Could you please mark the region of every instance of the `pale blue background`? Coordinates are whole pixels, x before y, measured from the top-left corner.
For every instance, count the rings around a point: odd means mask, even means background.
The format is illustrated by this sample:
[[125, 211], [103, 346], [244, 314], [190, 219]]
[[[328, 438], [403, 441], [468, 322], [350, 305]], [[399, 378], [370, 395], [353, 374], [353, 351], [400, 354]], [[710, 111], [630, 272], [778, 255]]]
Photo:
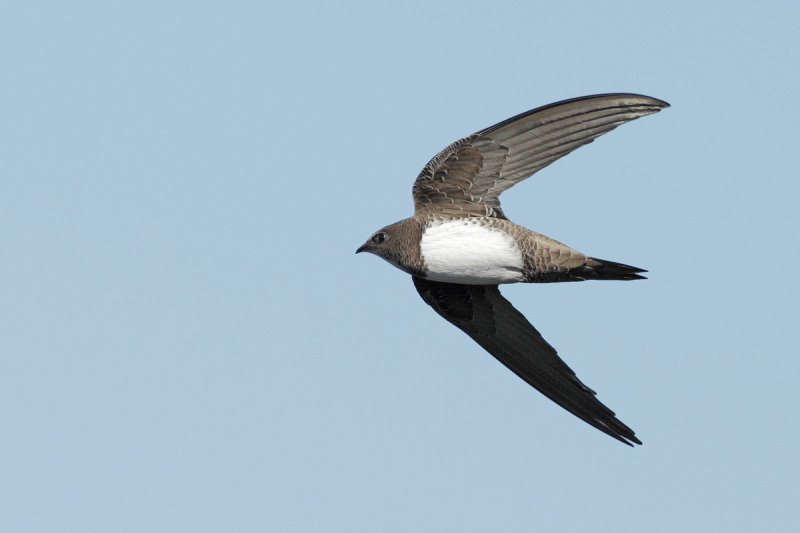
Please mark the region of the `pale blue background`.
[[[4, 532], [251, 532], [796, 531], [798, 495], [798, 238], [800, 8], [796, 2], [458, 2], [440, 3], [179, 3], [45, 2], [3, 3], [0, 24], [0, 528]], [[504, 209], [516, 221], [595, 256], [648, 268], [649, 281], [512, 286], [503, 291], [646, 444], [631, 450], [583, 423], [537, 394], [420, 301], [408, 277], [377, 258], [353, 253], [374, 230], [411, 214], [411, 182], [430, 157], [451, 141], [522, 111], [561, 99], [612, 90], [638, 92], [668, 100], [673, 108], [621, 127], [503, 195]]]

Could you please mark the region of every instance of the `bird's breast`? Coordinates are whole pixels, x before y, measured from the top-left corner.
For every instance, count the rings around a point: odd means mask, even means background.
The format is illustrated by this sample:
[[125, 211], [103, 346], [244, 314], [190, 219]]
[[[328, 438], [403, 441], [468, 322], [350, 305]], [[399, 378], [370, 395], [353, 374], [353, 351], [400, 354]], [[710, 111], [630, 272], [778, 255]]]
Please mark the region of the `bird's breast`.
[[501, 229], [492, 226], [491, 222], [481, 218], [466, 218], [444, 221], [433, 221], [425, 227], [420, 242], [420, 251], [425, 267], [426, 278], [436, 281], [467, 284], [498, 284], [522, 281], [523, 256], [513, 237]]

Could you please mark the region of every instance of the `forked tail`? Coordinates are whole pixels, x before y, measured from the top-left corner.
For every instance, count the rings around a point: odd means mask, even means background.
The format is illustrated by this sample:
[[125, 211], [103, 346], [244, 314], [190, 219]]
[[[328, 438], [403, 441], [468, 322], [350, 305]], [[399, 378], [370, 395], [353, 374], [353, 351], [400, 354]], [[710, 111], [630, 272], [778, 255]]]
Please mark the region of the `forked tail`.
[[584, 266], [569, 270], [570, 274], [578, 278], [587, 279], [620, 280], [624, 280], [647, 279], [639, 273], [647, 272], [646, 270], [623, 264], [595, 258], [588, 258]]
[[591, 280], [624, 280], [647, 279], [639, 273], [648, 272], [643, 269], [619, 263], [588, 257], [582, 265], [567, 269], [541, 272], [534, 271], [527, 274], [524, 281], [535, 283], [565, 282]]

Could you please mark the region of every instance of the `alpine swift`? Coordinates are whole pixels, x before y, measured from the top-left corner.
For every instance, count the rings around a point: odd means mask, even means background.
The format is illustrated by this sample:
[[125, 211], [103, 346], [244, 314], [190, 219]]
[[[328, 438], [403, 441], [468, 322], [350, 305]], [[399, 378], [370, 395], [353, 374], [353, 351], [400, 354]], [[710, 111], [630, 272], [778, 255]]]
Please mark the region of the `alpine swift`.
[[581, 146], [624, 123], [669, 107], [666, 102], [638, 94], [601, 94], [562, 101], [523, 113], [450, 144], [427, 163], [413, 184], [414, 215], [376, 231], [356, 252], [372, 252], [410, 275], [421, 298], [446, 320], [458, 327], [523, 380], [575, 416], [627, 445], [642, 444], [632, 429], [620, 421], [570, 369], [530, 323], [500, 293], [497, 285], [516, 282], [537, 283], [592, 280], [644, 280], [643, 269], [590, 257], [559, 242], [511, 222], [500, 209], [499, 194]]

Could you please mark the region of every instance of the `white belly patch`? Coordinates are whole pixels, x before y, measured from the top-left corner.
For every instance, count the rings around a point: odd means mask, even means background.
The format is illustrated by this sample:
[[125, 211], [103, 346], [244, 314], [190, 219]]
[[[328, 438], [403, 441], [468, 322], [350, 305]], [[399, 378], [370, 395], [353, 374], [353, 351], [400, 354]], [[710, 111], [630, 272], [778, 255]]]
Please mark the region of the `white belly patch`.
[[480, 219], [459, 219], [454, 221], [436, 222], [424, 230], [420, 244], [420, 251], [426, 267], [425, 273], [428, 279], [445, 282], [469, 284], [497, 284], [521, 281], [523, 264], [522, 255], [514, 240], [505, 232], [483, 224]]

